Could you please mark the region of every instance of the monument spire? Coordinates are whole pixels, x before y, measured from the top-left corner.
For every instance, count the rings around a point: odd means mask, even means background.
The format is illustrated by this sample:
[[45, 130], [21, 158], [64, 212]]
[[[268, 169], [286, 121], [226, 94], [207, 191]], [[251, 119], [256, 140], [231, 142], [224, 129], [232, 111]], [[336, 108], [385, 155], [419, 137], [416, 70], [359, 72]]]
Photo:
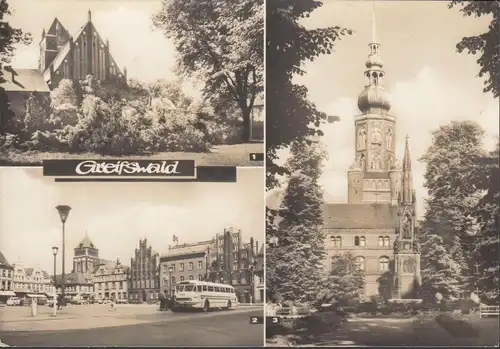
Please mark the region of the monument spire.
[[406, 135], [405, 147], [404, 154], [403, 163], [402, 168], [403, 166], [402, 181], [402, 203], [412, 203], [414, 198], [413, 197], [412, 176], [411, 163], [409, 147], [408, 135]]
[[373, 0], [372, 7], [372, 36], [371, 43], [379, 43], [378, 41], [376, 27], [376, 16], [375, 7], [375, 3]]

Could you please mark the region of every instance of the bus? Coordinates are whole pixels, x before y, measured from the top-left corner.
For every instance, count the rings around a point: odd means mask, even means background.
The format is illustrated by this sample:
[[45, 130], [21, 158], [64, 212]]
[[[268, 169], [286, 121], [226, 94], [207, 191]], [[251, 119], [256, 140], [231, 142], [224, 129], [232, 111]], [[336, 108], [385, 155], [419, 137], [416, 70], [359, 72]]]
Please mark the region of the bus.
[[172, 310], [177, 311], [181, 309], [200, 309], [204, 312], [206, 312], [210, 309], [224, 309], [229, 310], [238, 306], [238, 300], [236, 296], [234, 288], [231, 285], [194, 280], [178, 282], [175, 287], [175, 302]]

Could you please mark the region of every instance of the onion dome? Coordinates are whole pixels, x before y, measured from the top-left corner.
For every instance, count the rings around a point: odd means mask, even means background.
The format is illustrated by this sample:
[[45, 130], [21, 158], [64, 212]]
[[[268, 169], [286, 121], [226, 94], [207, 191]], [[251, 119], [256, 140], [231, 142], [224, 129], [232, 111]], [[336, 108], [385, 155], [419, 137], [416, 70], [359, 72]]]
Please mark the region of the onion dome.
[[362, 170], [361, 166], [358, 162], [358, 161], [355, 160], [352, 164], [349, 169], [349, 172], [358, 172], [356, 171], [362, 172]]
[[370, 54], [365, 64], [367, 68], [377, 67], [382, 68], [383, 66], [383, 61], [380, 55], [376, 54]]
[[391, 103], [389, 94], [382, 86], [378, 85], [370, 85], [365, 88], [358, 97], [358, 107], [360, 111], [364, 112], [368, 112], [372, 108], [380, 108], [386, 111], [389, 111], [391, 107]]

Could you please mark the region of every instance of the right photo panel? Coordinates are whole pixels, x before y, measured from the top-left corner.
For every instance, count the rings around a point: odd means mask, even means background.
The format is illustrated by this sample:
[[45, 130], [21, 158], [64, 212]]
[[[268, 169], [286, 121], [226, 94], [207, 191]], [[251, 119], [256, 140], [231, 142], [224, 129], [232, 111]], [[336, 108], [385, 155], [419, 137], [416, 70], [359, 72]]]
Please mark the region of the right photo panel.
[[499, 7], [496, 1], [358, 1], [266, 0], [266, 346], [493, 346], [499, 344], [499, 267], [498, 263], [500, 178], [499, 161]]

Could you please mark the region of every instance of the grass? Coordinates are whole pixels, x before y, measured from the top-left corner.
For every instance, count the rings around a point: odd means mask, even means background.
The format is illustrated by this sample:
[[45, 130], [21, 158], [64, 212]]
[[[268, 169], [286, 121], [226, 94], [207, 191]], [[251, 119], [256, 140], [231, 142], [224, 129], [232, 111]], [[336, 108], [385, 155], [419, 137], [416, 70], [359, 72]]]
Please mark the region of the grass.
[[[155, 153], [151, 155], [123, 156], [123, 158], [141, 160], [173, 160], [177, 159], [188, 160], [194, 160], [197, 166], [217, 165], [224, 166], [263, 166], [263, 161], [251, 161], [249, 153], [264, 153], [264, 147], [262, 143], [244, 143], [246, 144], [222, 145], [213, 147], [209, 152], [196, 153], [194, 152], [163, 152]], [[41, 166], [43, 160], [84, 159], [116, 159], [120, 156], [104, 156], [93, 153], [81, 153], [77, 154], [56, 152], [44, 152], [28, 151], [24, 152], [18, 151], [12, 151], [0, 155], [0, 166]]]

